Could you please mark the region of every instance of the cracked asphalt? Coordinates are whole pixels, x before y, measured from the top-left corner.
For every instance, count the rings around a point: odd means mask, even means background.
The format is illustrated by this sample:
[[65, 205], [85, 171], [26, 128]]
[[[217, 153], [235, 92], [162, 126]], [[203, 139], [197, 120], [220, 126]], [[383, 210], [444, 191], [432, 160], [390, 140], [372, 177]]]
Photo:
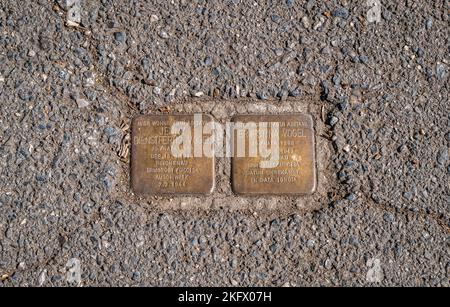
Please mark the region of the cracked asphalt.
[[[450, 262], [450, 104], [449, 100], [450, 48], [450, 1], [404, 1], [227, 0], [159, 1], [124, 0], [81, 1], [77, 17], [65, 0], [0, 1], [0, 286], [403, 286], [449, 286]], [[213, 196], [202, 198], [136, 198], [129, 185], [129, 149], [131, 120], [135, 115], [182, 110], [210, 113], [223, 118], [238, 113], [291, 111], [297, 108], [312, 112], [316, 123], [317, 152], [321, 153], [318, 194], [306, 199], [267, 198], [245, 199], [231, 195], [223, 180]], [[226, 163], [221, 171], [224, 179], [228, 176]]]

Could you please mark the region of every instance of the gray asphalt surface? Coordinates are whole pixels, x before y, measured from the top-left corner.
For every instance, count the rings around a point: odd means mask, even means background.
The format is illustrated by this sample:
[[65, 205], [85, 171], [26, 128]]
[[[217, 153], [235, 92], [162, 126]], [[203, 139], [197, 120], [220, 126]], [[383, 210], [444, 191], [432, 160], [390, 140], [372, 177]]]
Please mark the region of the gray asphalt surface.
[[[449, 99], [450, 1], [383, 1], [380, 22], [367, 21], [367, 1], [258, 1], [221, 0], [211, 1], [111, 1], [82, 1], [80, 25], [68, 23], [66, 1], [0, 1], [0, 286], [109, 286], [345, 286], [449, 286], [450, 262], [450, 104]], [[183, 199], [189, 204], [211, 202], [211, 209], [163, 209], [167, 199], [138, 199], [130, 193], [128, 156], [126, 150], [131, 117], [158, 109], [174, 109], [195, 100], [199, 111], [203, 111], [202, 98], [239, 107], [241, 97], [276, 108], [285, 103], [308, 102], [310, 108], [324, 115], [314, 117], [321, 128], [320, 145], [326, 150], [324, 171], [329, 183], [321, 185], [324, 192], [297, 210], [240, 210], [226, 204], [214, 207], [215, 199]], [[224, 203], [240, 200], [226, 197]]]

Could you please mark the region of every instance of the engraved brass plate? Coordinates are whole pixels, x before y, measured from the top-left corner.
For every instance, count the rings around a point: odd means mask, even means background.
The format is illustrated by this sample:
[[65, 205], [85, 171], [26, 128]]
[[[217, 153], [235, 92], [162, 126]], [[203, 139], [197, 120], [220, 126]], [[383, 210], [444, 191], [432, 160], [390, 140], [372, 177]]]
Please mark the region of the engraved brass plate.
[[[203, 195], [210, 194], [214, 187], [214, 158], [203, 156], [199, 157], [191, 156], [187, 156], [177, 157], [173, 155], [172, 148], [173, 141], [177, 138], [177, 134], [172, 134], [172, 125], [177, 122], [189, 123], [192, 128], [192, 144], [194, 144], [194, 129], [193, 125], [194, 115], [148, 115], [146, 116], [140, 116], [134, 119], [132, 133], [132, 156], [131, 169], [132, 173], [131, 178], [133, 191], [137, 194], [142, 195], [169, 195], [173, 194], [182, 195]], [[212, 117], [203, 115], [203, 121], [212, 121]]]
[[[311, 115], [301, 114], [293, 115], [248, 115], [236, 116], [233, 121], [235, 125], [239, 123], [245, 124], [248, 129], [241, 134], [242, 139], [245, 135], [246, 156], [238, 155], [238, 133], [236, 129], [233, 137], [234, 147], [234, 156], [232, 162], [233, 189], [235, 193], [246, 195], [295, 195], [312, 194], [316, 188], [315, 146], [313, 122]], [[272, 148], [271, 156], [260, 148], [261, 140], [259, 136], [256, 142], [250, 142], [250, 127], [257, 127], [252, 136], [266, 135], [267, 141], [263, 141], [265, 148]], [[276, 152], [273, 148], [276, 139], [272, 136], [274, 123], [278, 126], [278, 160], [276, 160]], [[250, 148], [260, 149], [257, 156], [249, 156]], [[278, 163], [264, 166], [261, 161], [278, 161]], [[262, 133], [261, 123], [267, 123], [266, 134]]]

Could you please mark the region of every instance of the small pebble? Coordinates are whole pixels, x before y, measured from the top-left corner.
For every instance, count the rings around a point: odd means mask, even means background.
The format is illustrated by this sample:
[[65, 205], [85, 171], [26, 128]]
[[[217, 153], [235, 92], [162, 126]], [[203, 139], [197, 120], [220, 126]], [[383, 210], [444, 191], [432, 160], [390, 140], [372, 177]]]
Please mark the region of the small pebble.
[[407, 146], [403, 144], [404, 145], [402, 145], [396, 150], [400, 153], [405, 153], [408, 149], [408, 147]]
[[135, 281], [140, 281], [141, 277], [141, 273], [139, 272], [134, 272], [132, 276], [132, 280]]
[[438, 63], [436, 69], [436, 74], [439, 80], [443, 80], [445, 78], [446, 74], [446, 69], [444, 65], [440, 63]]
[[424, 49], [420, 47], [417, 49], [417, 56], [420, 58], [424, 57], [425, 53]]
[[38, 182], [42, 182], [46, 181], [46, 177], [43, 175], [36, 175], [36, 179]]
[[153, 93], [156, 95], [160, 95], [162, 93], [162, 89], [158, 87], [156, 87], [153, 89]]
[[301, 91], [299, 89], [296, 89], [289, 91], [289, 96], [293, 97], [297, 97], [301, 95]]
[[286, 4], [289, 8], [293, 7], [295, 1], [293, 0], [286, 0]]
[[337, 117], [333, 116], [329, 119], [329, 125], [331, 126], [335, 126], [339, 121], [339, 119]]
[[282, 19], [277, 15], [272, 15], [271, 18], [273, 22], [277, 23]]
[[87, 203], [83, 205], [83, 211], [84, 213], [89, 215], [92, 211], [92, 205], [89, 203]]
[[151, 24], [152, 23], [159, 21], [159, 17], [156, 15], [151, 15], [150, 20]]
[[431, 30], [431, 29], [433, 26], [433, 20], [432, 18], [428, 18], [426, 22], [426, 28], [427, 30]]
[[346, 111], [348, 108], [349, 104], [347, 100], [346, 100], [344, 101], [343, 101], [337, 104], [338, 109], [341, 111]]
[[260, 91], [256, 93], [257, 98], [261, 100], [267, 100], [269, 97], [266, 91]]
[[78, 107], [78, 108], [82, 109], [80, 108], [85, 108], [89, 106], [90, 104], [87, 100], [78, 98], [77, 100], [76, 98], [76, 103]]
[[332, 80], [335, 87], [336, 86], [340, 86], [341, 82], [341, 79], [339, 75], [334, 75]]
[[390, 21], [392, 18], [392, 14], [389, 10], [385, 9], [382, 12], [382, 16], [386, 21]]
[[351, 201], [355, 201], [357, 198], [358, 197], [354, 194], [350, 194], [346, 196], [346, 200]]
[[204, 63], [206, 66], [210, 66], [212, 63], [213, 62], [211, 57], [206, 57], [204, 61]]
[[369, 62], [369, 58], [365, 55], [361, 55], [359, 58], [360, 62], [366, 64]]
[[349, 13], [347, 9], [343, 7], [338, 7], [332, 12], [332, 16], [341, 18], [346, 19], [349, 17]]
[[388, 223], [392, 223], [394, 220], [394, 216], [390, 213], [385, 213], [383, 217], [384, 221]]
[[169, 38], [169, 34], [167, 32], [163, 31], [161, 31], [159, 35], [160, 37], [164, 39], [168, 39]]
[[410, 192], [407, 192], [403, 193], [403, 196], [408, 200], [412, 200], [413, 196], [414, 195]]
[[305, 17], [302, 17], [301, 22], [302, 20], [302, 24], [305, 29], [309, 29], [311, 26], [311, 24], [308, 17], [307, 16], [303, 16]]
[[272, 244], [270, 247], [270, 251], [273, 253], [275, 253], [277, 251], [278, 247], [279, 246], [275, 243], [276, 244]]
[[125, 41], [125, 33], [123, 32], [115, 32], [114, 35], [115, 40], [120, 43], [124, 43]]
[[449, 159], [449, 155], [448, 150], [447, 148], [441, 148], [443, 149], [439, 150], [437, 160], [438, 164], [442, 166], [446, 166], [445, 165]]
[[116, 135], [116, 129], [113, 127], [106, 127], [104, 130], [105, 135], [109, 137]]

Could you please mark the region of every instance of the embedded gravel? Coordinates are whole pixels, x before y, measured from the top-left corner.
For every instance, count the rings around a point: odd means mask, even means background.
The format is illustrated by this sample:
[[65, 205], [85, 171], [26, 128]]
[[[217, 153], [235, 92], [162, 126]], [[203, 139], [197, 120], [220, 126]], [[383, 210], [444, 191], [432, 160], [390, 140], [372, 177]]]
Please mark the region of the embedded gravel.
[[[223, 0], [159, 0], [81, 1], [81, 19], [78, 23], [70, 18], [66, 1], [0, 1], [0, 286], [381, 286], [450, 286], [450, 104], [449, 100], [450, 50], [450, 1], [405, 1], [381, 0], [380, 19], [375, 23], [368, 4], [379, 1]], [[320, 144], [326, 152], [322, 176], [329, 178], [319, 194], [298, 210], [240, 209], [230, 204], [208, 209], [164, 209], [165, 198], [138, 199], [131, 194], [129, 183], [129, 126], [134, 115], [171, 110], [194, 101], [201, 112], [204, 99], [231, 104], [238, 108], [243, 99], [272, 106], [275, 111], [285, 102], [307, 102], [320, 128]], [[71, 279], [75, 262], [82, 269], [80, 278]], [[192, 198], [184, 201], [197, 203], [205, 200]]]

